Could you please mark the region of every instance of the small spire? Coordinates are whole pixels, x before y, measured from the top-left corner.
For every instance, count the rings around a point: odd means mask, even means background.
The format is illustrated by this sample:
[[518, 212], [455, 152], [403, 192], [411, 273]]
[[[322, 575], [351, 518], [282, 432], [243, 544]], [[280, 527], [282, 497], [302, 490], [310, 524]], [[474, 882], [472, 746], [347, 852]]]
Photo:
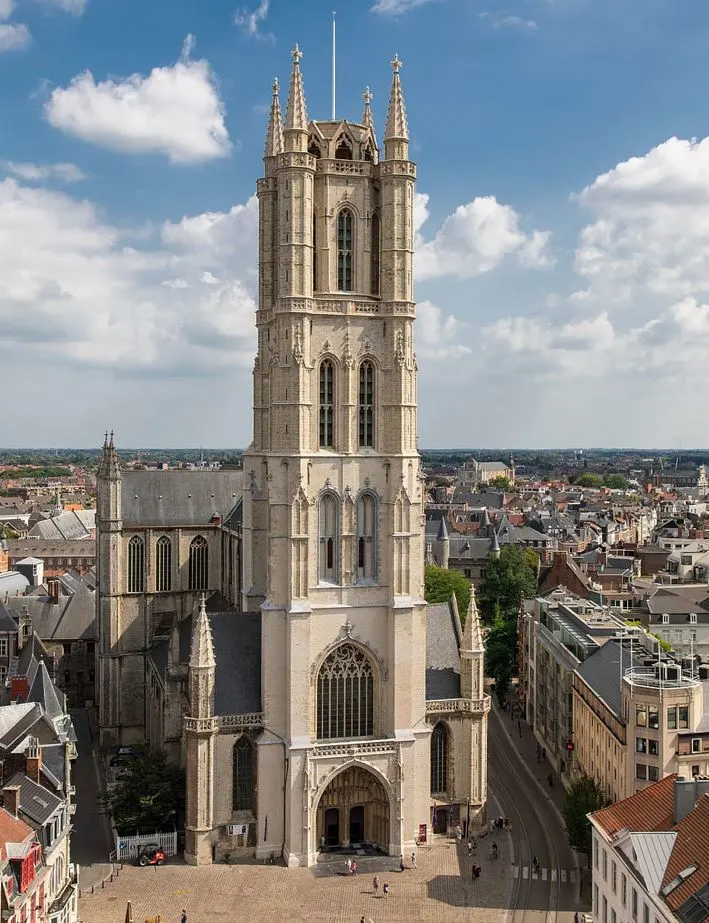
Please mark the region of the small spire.
[[283, 128], [279, 97], [279, 82], [275, 77], [272, 88], [273, 95], [267, 131], [266, 141], [264, 153], [264, 157], [272, 156], [276, 156], [282, 152], [283, 148]]
[[366, 87], [363, 95], [364, 105], [364, 109], [362, 121], [362, 124], [371, 129], [373, 129], [373, 122], [371, 104], [373, 97], [369, 87]]
[[285, 130], [298, 130], [308, 132], [308, 120], [300, 64], [302, 54], [297, 43], [292, 53], [293, 63], [287, 105]]
[[449, 541], [449, 535], [445, 516], [441, 518], [438, 532], [437, 537], [437, 541]]
[[384, 140], [409, 141], [409, 135], [406, 112], [400, 78], [400, 70], [402, 63], [396, 54], [392, 62], [393, 73]]
[[205, 668], [214, 669], [216, 665], [211, 628], [206, 610], [206, 598], [204, 593], [201, 594], [199, 610], [194, 624], [191, 645], [189, 666], [193, 669]]
[[497, 534], [493, 531], [491, 540], [489, 546], [489, 552], [490, 556], [498, 557], [500, 554], [500, 547]]
[[118, 455], [115, 448], [114, 439], [114, 432], [112, 431], [105, 433], [101, 459], [98, 466], [97, 475], [106, 478], [115, 478], [120, 477], [120, 467]]

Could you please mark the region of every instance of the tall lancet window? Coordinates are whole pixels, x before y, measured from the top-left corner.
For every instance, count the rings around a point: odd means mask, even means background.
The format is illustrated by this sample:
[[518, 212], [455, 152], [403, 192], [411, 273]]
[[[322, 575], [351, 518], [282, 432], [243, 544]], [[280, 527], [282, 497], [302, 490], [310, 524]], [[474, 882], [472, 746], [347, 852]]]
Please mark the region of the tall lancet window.
[[374, 295], [380, 295], [380, 216], [378, 212], [374, 212], [371, 219], [371, 293]]
[[431, 768], [430, 777], [432, 794], [442, 794], [448, 792], [448, 768], [449, 750], [448, 731], [444, 724], [440, 722], [435, 725], [431, 737]]
[[349, 292], [353, 290], [353, 248], [354, 216], [350, 209], [344, 208], [339, 212], [337, 220], [337, 255], [338, 291]]
[[158, 539], [156, 546], [156, 592], [167, 592], [171, 590], [172, 586], [172, 546], [170, 538], [164, 535]]
[[145, 547], [144, 540], [138, 536], [133, 536], [128, 543], [128, 593], [141, 593], [145, 591]]
[[202, 536], [197, 536], [191, 541], [189, 552], [189, 590], [204, 590], [208, 588], [208, 547], [206, 539]]
[[361, 448], [374, 447], [374, 396], [375, 372], [373, 363], [369, 360], [365, 360], [360, 364], [359, 371], [359, 436], [358, 441]]
[[313, 291], [318, 290], [318, 249], [317, 226], [317, 217], [315, 213], [313, 215], [312, 240], [312, 270], [313, 274], [312, 283]]
[[335, 378], [333, 361], [326, 359], [321, 362], [319, 373], [319, 447], [324, 448], [334, 448], [334, 386]]
[[244, 811], [252, 811], [254, 806], [253, 791], [253, 749], [248, 739], [243, 736], [238, 739], [233, 748], [232, 761], [232, 808], [233, 812]]
[[334, 493], [324, 493], [320, 499], [319, 508], [319, 578], [320, 582], [338, 583], [339, 567], [339, 501]]
[[374, 734], [374, 672], [371, 663], [365, 653], [353, 644], [346, 641], [334, 649], [322, 664], [318, 673], [317, 688], [317, 739], [366, 737]]
[[377, 507], [375, 498], [371, 493], [365, 492], [359, 496], [357, 507], [357, 576], [360, 581], [373, 581], [376, 577], [376, 527]]

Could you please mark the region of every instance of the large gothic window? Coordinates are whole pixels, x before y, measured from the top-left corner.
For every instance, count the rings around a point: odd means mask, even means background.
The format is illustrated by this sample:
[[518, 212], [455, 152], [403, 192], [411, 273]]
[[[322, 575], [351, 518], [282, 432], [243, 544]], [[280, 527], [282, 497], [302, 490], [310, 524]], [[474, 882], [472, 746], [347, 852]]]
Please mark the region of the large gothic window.
[[144, 540], [138, 536], [133, 536], [128, 543], [128, 593], [140, 593], [145, 591], [145, 547]]
[[374, 675], [371, 663], [363, 651], [351, 643], [346, 642], [337, 647], [324, 661], [318, 673], [317, 688], [317, 735], [318, 739], [364, 737], [373, 735], [374, 697]]
[[358, 403], [359, 415], [358, 430], [360, 447], [374, 447], [374, 396], [375, 372], [373, 363], [369, 360], [365, 360], [359, 366], [359, 399]]
[[190, 545], [189, 556], [189, 590], [204, 590], [208, 588], [208, 547], [206, 539], [202, 536], [197, 536], [192, 541]]
[[376, 526], [377, 506], [375, 498], [371, 493], [366, 492], [360, 495], [357, 505], [357, 575], [359, 580], [370, 581], [376, 579]]
[[169, 592], [172, 588], [172, 544], [169, 537], [163, 535], [158, 540], [156, 544], [156, 592]]
[[253, 749], [248, 739], [242, 736], [236, 742], [233, 749], [232, 809], [234, 812], [241, 811], [253, 811]]
[[448, 792], [448, 771], [449, 747], [448, 732], [444, 724], [440, 722], [434, 726], [431, 738], [431, 794], [442, 794]]
[[337, 223], [337, 257], [338, 291], [345, 292], [353, 291], [353, 245], [354, 217], [352, 211], [344, 207], [338, 214]]
[[379, 213], [374, 211], [371, 221], [371, 293], [374, 295], [380, 295], [380, 230], [381, 226]]
[[335, 411], [334, 398], [335, 371], [333, 361], [326, 359], [320, 364], [319, 375], [319, 447], [324, 448], [334, 448], [334, 415]]
[[319, 508], [319, 581], [337, 584], [339, 572], [339, 500], [334, 493], [324, 493], [320, 499]]

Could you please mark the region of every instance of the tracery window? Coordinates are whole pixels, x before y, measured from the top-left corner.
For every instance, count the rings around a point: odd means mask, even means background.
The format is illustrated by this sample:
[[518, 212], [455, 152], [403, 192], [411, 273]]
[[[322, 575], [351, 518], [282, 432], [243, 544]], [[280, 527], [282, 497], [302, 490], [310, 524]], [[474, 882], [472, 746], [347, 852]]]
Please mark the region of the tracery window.
[[351, 209], [345, 208], [339, 212], [337, 220], [337, 257], [338, 291], [345, 292], [353, 291], [353, 243], [354, 217]]
[[326, 359], [320, 364], [319, 377], [319, 447], [324, 448], [334, 448], [334, 415], [335, 411], [334, 400], [334, 390], [335, 374], [333, 361]]
[[448, 731], [444, 724], [439, 722], [434, 727], [431, 738], [431, 794], [447, 793], [448, 789], [448, 770], [449, 748]]
[[375, 372], [373, 362], [366, 360], [359, 365], [359, 408], [358, 421], [359, 447], [374, 447], [374, 396]]
[[379, 212], [374, 212], [371, 221], [371, 293], [374, 295], [380, 295], [380, 237], [381, 221]]
[[362, 650], [351, 643], [345, 642], [334, 649], [320, 667], [317, 683], [317, 735], [319, 739], [364, 737], [374, 735], [374, 673], [371, 662]]
[[337, 584], [339, 572], [339, 499], [332, 493], [326, 493], [321, 496], [319, 507], [319, 577], [320, 581]]
[[375, 498], [371, 493], [366, 492], [360, 495], [357, 505], [357, 574], [359, 580], [373, 580], [376, 576], [376, 526], [377, 506]]
[[145, 589], [145, 547], [144, 540], [138, 536], [134, 536], [129, 540], [128, 547], [128, 593], [142, 593]]
[[190, 545], [189, 556], [189, 590], [204, 590], [208, 588], [208, 547], [206, 539], [202, 536], [197, 536], [192, 541]]
[[156, 592], [169, 592], [172, 588], [172, 544], [171, 539], [167, 536], [161, 536], [156, 543]]
[[249, 740], [242, 735], [236, 742], [233, 748], [232, 811], [253, 811], [253, 749]]
[[339, 160], [352, 160], [352, 147], [346, 137], [342, 136], [338, 141], [335, 152], [335, 158]]

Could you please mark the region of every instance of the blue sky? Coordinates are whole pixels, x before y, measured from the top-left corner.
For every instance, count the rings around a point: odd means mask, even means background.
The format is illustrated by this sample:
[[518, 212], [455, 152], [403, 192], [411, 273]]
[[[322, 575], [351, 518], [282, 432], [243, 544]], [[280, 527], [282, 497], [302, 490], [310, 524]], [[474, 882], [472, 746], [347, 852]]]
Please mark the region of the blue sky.
[[[401, 55], [413, 155], [419, 165], [417, 279], [421, 446], [707, 445], [700, 421], [709, 343], [709, 141], [704, 142], [709, 116], [704, 70], [709, 42], [709, 5], [698, 0], [351, 0], [338, 13], [338, 115], [359, 120], [364, 86], [373, 89], [375, 124], [383, 129], [393, 53]], [[330, 0], [254, 0], [243, 5], [212, 0], [0, 0], [0, 300], [0, 332], [7, 396], [0, 436], [1, 445], [93, 445], [113, 426], [122, 445], [245, 445], [250, 439], [250, 369], [252, 365], [256, 214], [253, 192], [259, 174], [272, 77], [287, 86], [292, 44], [300, 42], [309, 116], [327, 118], [330, 110]]]

